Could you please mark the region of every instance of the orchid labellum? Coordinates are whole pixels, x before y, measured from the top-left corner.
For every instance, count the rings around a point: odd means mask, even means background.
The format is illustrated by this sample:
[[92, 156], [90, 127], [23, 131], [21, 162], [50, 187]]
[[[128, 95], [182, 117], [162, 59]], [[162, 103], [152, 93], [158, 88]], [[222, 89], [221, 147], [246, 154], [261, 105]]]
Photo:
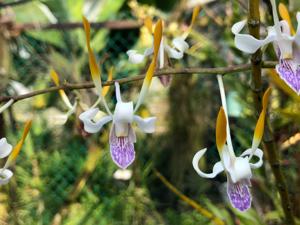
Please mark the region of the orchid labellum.
[[[67, 113], [60, 115], [55, 116], [55, 123], [59, 125], [65, 124], [70, 116], [74, 113], [77, 106], [77, 102], [75, 101], [76, 102], [72, 105], [68, 97], [63, 89], [59, 89], [61, 90], [58, 90], [61, 97], [61, 98], [68, 109]], [[61, 85], [60, 84], [59, 78], [57, 73], [52, 69], [50, 72], [50, 75], [53, 81], [57, 87]]]
[[300, 96], [300, 12], [297, 13], [297, 17], [298, 25], [296, 33], [292, 27], [288, 13], [288, 12], [282, 3], [279, 8], [280, 13], [283, 20], [279, 21], [278, 14], [276, 8], [276, 4], [275, 0], [271, 0], [273, 16], [274, 20], [274, 26], [268, 27], [268, 34], [266, 38], [262, 40], [259, 40], [250, 35], [240, 33], [246, 24], [246, 20], [237, 23], [232, 26], [232, 31], [235, 35], [235, 44], [238, 49], [247, 53], [253, 53], [257, 51], [261, 47], [273, 42], [275, 51], [279, 59], [279, 63], [276, 67], [276, 71], [285, 82]]
[[[200, 159], [203, 157], [207, 150], [206, 148], [201, 150], [196, 153], [193, 159], [193, 167], [200, 176], [206, 178], [213, 178], [224, 170], [227, 177], [227, 193], [233, 207], [241, 211], [244, 211], [250, 208], [251, 204], [251, 195], [248, 187], [250, 186], [250, 179], [252, 175], [252, 170], [261, 167], [263, 163], [263, 151], [258, 148], [263, 136], [264, 130], [265, 114], [266, 116], [268, 98], [270, 94], [270, 87], [265, 93], [263, 99], [263, 106], [262, 111], [257, 122], [252, 143], [252, 147], [244, 151], [240, 156], [236, 157], [233, 147], [230, 132], [224, 87], [221, 75], [218, 75], [218, 80], [221, 94], [222, 104], [223, 105], [220, 110], [217, 118], [216, 127], [216, 143], [219, 154], [221, 160], [214, 165], [212, 174], [201, 171], [198, 164]], [[252, 163], [251, 160], [254, 155], [259, 159], [256, 163]]]
[[[185, 53], [189, 47], [188, 43], [185, 41], [188, 35], [191, 31], [194, 23], [199, 13], [200, 9], [200, 7], [196, 7], [193, 11], [191, 23], [188, 29], [182, 36], [174, 38], [172, 41], [172, 45], [171, 46], [169, 45], [164, 37], [161, 40], [160, 47], [158, 55], [158, 59], [159, 63], [158, 64], [160, 69], [164, 68], [164, 67], [167, 63], [168, 58], [178, 59], [182, 59]], [[137, 50], [128, 50], [127, 52], [128, 57], [129, 55], [129, 60], [131, 63], [138, 64], [144, 61], [145, 57], [147, 57], [153, 54], [153, 47], [146, 49], [143, 54], [138, 53]], [[171, 77], [167, 75], [163, 75], [165, 76], [160, 76], [159, 78], [161, 82], [164, 86], [168, 86], [171, 80]], [[153, 33], [152, 24], [151, 18], [147, 18], [144, 22], [145, 25], [148, 30], [151, 34]]]
[[101, 82], [100, 71], [96, 63], [94, 54], [92, 53], [89, 42], [90, 26], [87, 20], [83, 19], [85, 29], [89, 54], [89, 61], [92, 78], [99, 94], [99, 98], [102, 102], [106, 110], [107, 115], [96, 121], [95, 118], [100, 109], [94, 107], [82, 113], [79, 117], [82, 122], [83, 122], [85, 131], [91, 133], [95, 133], [101, 130], [104, 124], [112, 121], [112, 126], [110, 134], [110, 151], [112, 159], [120, 168], [125, 169], [134, 161], [135, 157], [134, 143], [136, 142], [136, 137], [132, 126], [133, 122], [136, 122], [139, 128], [146, 133], [153, 133], [155, 129], [155, 123], [156, 119], [155, 117], [151, 117], [143, 119], [135, 114], [142, 103], [151, 83], [155, 68], [162, 35], [162, 21], [158, 21], [154, 33], [154, 54], [153, 59], [147, 71], [139, 97], [134, 108], [133, 102], [123, 102], [121, 95], [119, 83], [115, 81], [115, 90], [117, 102], [113, 114], [109, 109], [103, 95], [103, 91]]
[[12, 171], [8, 169], [16, 159], [23, 145], [31, 126], [31, 120], [26, 122], [24, 130], [21, 139], [14, 148], [7, 142], [6, 138], [1, 138], [0, 141], [0, 158], [4, 158], [8, 156], [9, 156], [3, 168], [0, 169], [0, 185], [2, 185], [7, 184], [13, 175]]

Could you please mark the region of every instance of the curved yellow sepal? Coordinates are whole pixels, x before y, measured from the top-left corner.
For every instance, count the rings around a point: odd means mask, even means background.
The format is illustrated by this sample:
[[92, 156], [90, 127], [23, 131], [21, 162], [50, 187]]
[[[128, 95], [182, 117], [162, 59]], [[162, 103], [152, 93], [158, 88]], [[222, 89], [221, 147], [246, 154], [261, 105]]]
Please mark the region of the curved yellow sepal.
[[101, 72], [96, 61], [95, 56], [91, 48], [90, 43], [90, 24], [88, 20], [83, 16], [83, 24], [85, 32], [86, 38], [86, 44], [88, 49], [89, 59], [89, 65], [92, 78], [92, 79], [99, 94], [99, 96], [102, 92], [101, 73]]
[[[73, 108], [73, 107], [71, 103], [64, 90], [61, 89], [59, 90], [58, 91], [62, 99], [68, 108]], [[50, 75], [52, 79], [56, 86], [60, 86], [59, 76], [58, 75], [55, 70], [51, 69], [50, 71]]]
[[29, 131], [31, 127], [32, 121], [33, 120], [30, 120], [26, 122], [22, 136], [20, 140], [17, 144], [13, 149], [12, 152], [8, 158], [4, 167], [5, 168], [9, 167], [10, 166], [12, 162], [14, 162], [19, 154], [22, 147]]
[[296, 34], [295, 33], [295, 31], [292, 24], [289, 12], [286, 6], [282, 3], [280, 3], [278, 7], [279, 9], [279, 13], [282, 19], [288, 22], [291, 32], [292, 35]]
[[220, 108], [217, 119], [216, 124], [216, 143], [218, 151], [221, 152], [225, 145], [226, 141], [227, 133], [226, 129], [227, 123], [225, 112], [223, 108], [224, 107], [220, 107]]
[[272, 90], [270, 86], [264, 93], [262, 103], [262, 109], [265, 110], [267, 109], [269, 97], [271, 93], [271, 89]]
[[[113, 75], [114, 67], [110, 67], [108, 74], [107, 82], [112, 81]], [[104, 98], [107, 94], [110, 88], [110, 86], [106, 86], [104, 87], [103, 87], [102, 91], [102, 95]]]
[[144, 24], [145, 26], [148, 30], [151, 35], [153, 32], [153, 23], [151, 18], [149, 17], [148, 17], [144, 20]]

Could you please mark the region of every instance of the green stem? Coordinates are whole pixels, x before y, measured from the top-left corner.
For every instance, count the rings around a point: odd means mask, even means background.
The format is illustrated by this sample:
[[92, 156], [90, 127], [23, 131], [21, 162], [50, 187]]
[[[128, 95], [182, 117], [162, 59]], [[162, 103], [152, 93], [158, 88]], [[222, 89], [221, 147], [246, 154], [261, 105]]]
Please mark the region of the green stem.
[[[286, 223], [290, 225], [295, 225], [295, 222], [292, 210], [290, 198], [288, 191], [287, 185], [281, 169], [280, 161], [278, 152], [278, 148], [274, 139], [269, 118], [266, 115], [266, 122], [264, 138], [264, 150], [267, 154], [269, 162], [271, 166], [272, 172], [275, 178], [276, 186], [279, 192], [281, 200], [281, 204], [284, 212]], [[259, 50], [253, 54], [251, 58], [252, 70], [252, 78], [251, 87], [253, 94], [257, 116], [261, 110], [262, 106], [262, 82], [261, 78], [262, 64], [262, 54], [260, 50]], [[260, 38], [260, 19], [259, 4], [259, 0], [249, 0], [249, 12], [248, 21], [249, 31], [251, 35], [258, 39]]]

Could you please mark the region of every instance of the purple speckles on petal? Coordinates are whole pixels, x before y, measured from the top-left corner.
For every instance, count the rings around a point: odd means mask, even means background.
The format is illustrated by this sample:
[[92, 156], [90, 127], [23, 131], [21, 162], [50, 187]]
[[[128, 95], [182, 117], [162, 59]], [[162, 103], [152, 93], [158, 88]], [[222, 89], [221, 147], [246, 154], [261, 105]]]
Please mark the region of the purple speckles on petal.
[[249, 209], [251, 206], [251, 195], [248, 186], [246, 182], [241, 182], [233, 183], [233, 182], [228, 180], [227, 189], [227, 193], [231, 203], [233, 207], [241, 211], [245, 211]]
[[110, 135], [110, 150], [111, 156], [113, 160], [120, 168], [125, 169], [133, 162], [135, 158], [135, 154], [134, 145], [132, 138], [130, 136], [122, 137], [117, 137], [115, 134], [115, 130], [113, 125]]
[[279, 65], [277, 65], [276, 69], [282, 80], [283, 79], [286, 83], [286, 84], [290, 86], [299, 96], [300, 92], [300, 70], [299, 65], [298, 65], [292, 60], [285, 60], [281, 59]]

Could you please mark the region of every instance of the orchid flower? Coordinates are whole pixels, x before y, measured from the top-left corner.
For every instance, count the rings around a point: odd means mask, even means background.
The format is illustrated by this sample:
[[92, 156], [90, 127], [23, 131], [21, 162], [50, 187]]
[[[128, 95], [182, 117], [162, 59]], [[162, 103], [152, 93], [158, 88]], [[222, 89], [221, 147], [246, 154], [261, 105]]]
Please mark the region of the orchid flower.
[[[262, 111], [257, 122], [252, 143], [252, 147], [244, 151], [241, 155], [237, 157], [234, 152], [230, 132], [227, 110], [225, 93], [221, 75], [218, 75], [218, 79], [222, 102], [222, 106], [218, 114], [216, 125], [216, 143], [219, 154], [221, 160], [214, 165], [212, 173], [206, 173], [200, 170], [198, 163], [202, 157], [203, 157], [207, 150], [206, 148], [201, 150], [196, 153], [193, 159], [193, 167], [200, 176], [206, 178], [213, 178], [224, 170], [227, 177], [227, 193], [233, 207], [241, 211], [244, 211], [250, 208], [251, 204], [251, 195], [248, 188], [251, 184], [250, 179], [252, 175], [251, 169], [255, 169], [261, 167], [263, 163], [263, 151], [258, 148], [263, 136], [264, 130], [265, 114], [266, 116], [268, 97], [270, 94], [270, 87], [265, 93], [263, 99], [263, 106]], [[251, 160], [254, 155], [259, 159], [256, 163], [252, 163]]]
[[262, 40], [259, 40], [250, 35], [240, 33], [246, 24], [246, 20], [237, 23], [233, 25], [232, 30], [235, 36], [235, 44], [238, 49], [247, 53], [253, 53], [257, 51], [261, 47], [273, 42], [275, 51], [279, 59], [279, 63], [276, 67], [276, 71], [285, 82], [300, 96], [300, 12], [297, 13], [297, 17], [298, 25], [296, 33], [291, 26], [290, 18], [287, 11], [281, 3], [279, 9], [282, 16], [285, 20], [279, 21], [279, 20], [276, 8], [276, 4], [275, 0], [270, 0], [272, 5], [272, 9], [274, 22], [274, 26], [268, 27], [268, 34], [266, 38]]
[[117, 102], [114, 112], [112, 114], [105, 102], [102, 92], [102, 87], [100, 75], [100, 71], [95, 61], [94, 55], [89, 46], [89, 40], [90, 26], [87, 20], [84, 18], [84, 24], [87, 40], [87, 44], [89, 51], [89, 58], [91, 74], [95, 85], [99, 93], [99, 97], [100, 97], [108, 115], [104, 116], [100, 120], [96, 120], [95, 117], [99, 110], [98, 108], [92, 108], [82, 113], [78, 118], [83, 122], [85, 131], [92, 133], [100, 131], [105, 124], [112, 121], [112, 125], [109, 139], [111, 156], [113, 160], [120, 168], [125, 169], [134, 161], [135, 157], [134, 144], [136, 141], [135, 133], [132, 127], [132, 123], [136, 122], [139, 128], [146, 133], [153, 133], [155, 129], [155, 123], [156, 119], [155, 117], [151, 117], [143, 119], [135, 114], [142, 103], [151, 83], [155, 68], [162, 34], [162, 21], [158, 21], [154, 33], [154, 57], [146, 73], [139, 97], [134, 108], [133, 102], [123, 102], [121, 95], [119, 83], [115, 81], [115, 90]]
[[[172, 47], [168, 45], [164, 37], [161, 40], [158, 56], [159, 65], [159, 69], [162, 69], [166, 65], [168, 58], [178, 59], [182, 59], [185, 53], [189, 48], [189, 44], [185, 41], [192, 29], [192, 27], [200, 11], [200, 7], [195, 7], [193, 11], [191, 23], [189, 27], [186, 32], [182, 35], [173, 39], [172, 42]], [[129, 61], [134, 64], [138, 64], [144, 61], [145, 57], [147, 57], [153, 54], [153, 47], [146, 49], [143, 54], [139, 54], [137, 50], [127, 50], [127, 54], [129, 57]], [[171, 80], [171, 76], [166, 75], [158, 77], [164, 86], [168, 86]], [[152, 26], [153, 27], [151, 19], [148, 18], [143, 22], [151, 35], [153, 32]]]
[[[77, 102], [75, 101], [76, 102], [72, 105], [68, 97], [63, 89], [59, 89], [61, 90], [58, 90], [61, 97], [63, 101], [67, 107], [69, 109], [67, 113], [60, 115], [55, 117], [55, 123], [58, 124], [62, 125], [66, 123], [69, 117], [70, 116], [74, 113], [77, 106]], [[58, 74], [52, 69], [50, 72], [50, 75], [53, 81], [57, 87], [60, 86], [60, 83]]]
[[9, 156], [3, 168], [0, 169], [0, 185], [4, 185], [7, 184], [13, 175], [12, 171], [8, 169], [16, 159], [22, 147], [31, 126], [31, 120], [26, 122], [24, 130], [21, 139], [14, 148], [7, 142], [6, 138], [1, 138], [0, 141], [0, 158], [4, 158], [8, 156]]

